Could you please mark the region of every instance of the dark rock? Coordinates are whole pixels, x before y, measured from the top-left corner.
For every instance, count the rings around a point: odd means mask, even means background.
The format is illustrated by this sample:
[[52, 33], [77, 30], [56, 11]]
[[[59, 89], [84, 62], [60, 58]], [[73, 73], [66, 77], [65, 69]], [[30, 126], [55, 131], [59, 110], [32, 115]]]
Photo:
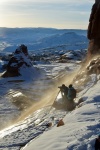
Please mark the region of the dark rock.
[[16, 48], [15, 54], [20, 54], [18, 53], [23, 52], [27, 57], [28, 53], [27, 46], [26, 46], [22, 44], [17, 50]]
[[22, 45], [18, 47], [13, 54], [13, 55], [9, 61], [6, 68], [7, 68], [3, 75], [1, 76], [4, 77], [13, 77], [21, 75], [20, 72], [21, 67], [31, 67], [32, 65], [31, 60], [29, 59], [27, 47], [28, 46]]
[[95, 3], [92, 8], [89, 21], [88, 30], [87, 36], [90, 41], [89, 43], [88, 52], [88, 57], [94, 56], [95, 55], [100, 54], [100, 1], [98, 0], [96, 0]]

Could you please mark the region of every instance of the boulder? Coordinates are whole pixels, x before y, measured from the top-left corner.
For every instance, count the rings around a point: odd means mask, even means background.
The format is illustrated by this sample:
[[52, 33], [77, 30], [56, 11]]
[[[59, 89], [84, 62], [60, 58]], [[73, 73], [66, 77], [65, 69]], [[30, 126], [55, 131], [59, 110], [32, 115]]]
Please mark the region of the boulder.
[[57, 127], [63, 126], [64, 124], [64, 122], [62, 118], [61, 121], [60, 119], [57, 125]]
[[20, 73], [20, 69], [23, 67], [31, 67], [32, 65], [31, 61], [28, 55], [28, 53], [27, 46], [23, 45], [22, 45], [18, 47], [13, 54], [7, 65], [7, 69], [6, 70], [3, 74], [2, 77], [11, 77], [20, 76], [21, 74]]

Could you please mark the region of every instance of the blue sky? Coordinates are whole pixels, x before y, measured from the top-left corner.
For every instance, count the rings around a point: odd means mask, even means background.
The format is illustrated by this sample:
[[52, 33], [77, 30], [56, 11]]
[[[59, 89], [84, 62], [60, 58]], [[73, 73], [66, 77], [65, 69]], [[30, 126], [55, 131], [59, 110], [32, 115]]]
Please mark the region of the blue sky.
[[68, 28], [87, 29], [89, 17], [94, 0], [51, 0], [0, 0], [0, 18], [1, 22], [0, 23], [0, 27], [43, 27], [62, 28]]

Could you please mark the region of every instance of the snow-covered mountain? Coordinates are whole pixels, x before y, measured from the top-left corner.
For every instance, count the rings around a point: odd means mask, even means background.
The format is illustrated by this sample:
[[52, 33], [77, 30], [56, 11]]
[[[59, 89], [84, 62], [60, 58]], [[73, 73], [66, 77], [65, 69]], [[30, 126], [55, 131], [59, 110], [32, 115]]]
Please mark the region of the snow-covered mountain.
[[27, 45], [28, 49], [33, 51], [34, 49], [35, 51], [37, 50], [54, 47], [59, 48], [59, 46], [68, 50], [73, 49], [86, 49], [88, 41], [86, 37], [86, 30], [82, 30], [72, 29], [74, 30], [68, 29], [61, 29], [43, 28], [7, 28], [0, 28], [0, 46], [0, 50], [8, 51], [10, 52], [15, 50], [19, 45], [23, 44]]
[[49, 48], [61, 46], [66, 46], [67, 51], [68, 50], [73, 49], [75, 48], [72, 48], [76, 46], [76, 49], [78, 49], [78, 44], [80, 47], [80, 49], [85, 49], [88, 42], [87, 38], [85, 36], [81, 35], [77, 35], [77, 34], [73, 32], [70, 32], [62, 34], [58, 34], [48, 37], [44, 38], [40, 40], [35, 44], [34, 44], [30, 47], [28, 48], [31, 49], [32, 49], [33, 46], [33, 50], [36, 50], [45, 48]]

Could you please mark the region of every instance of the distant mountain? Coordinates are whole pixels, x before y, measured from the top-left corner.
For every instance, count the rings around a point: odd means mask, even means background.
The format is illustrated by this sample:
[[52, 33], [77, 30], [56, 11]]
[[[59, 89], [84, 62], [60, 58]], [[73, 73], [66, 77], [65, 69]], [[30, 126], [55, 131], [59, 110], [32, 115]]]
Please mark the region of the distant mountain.
[[51, 47], [71, 44], [75, 44], [75, 42], [79, 43], [81, 42], [86, 43], [87, 41], [86, 35], [87, 31], [86, 30], [70, 29], [63, 29], [45, 28], [0, 28], [0, 42], [1, 42], [0, 46], [0, 50], [9, 51], [14, 51], [20, 44], [24, 44], [27, 45], [28, 49], [31, 50], [37, 50], [47, 48], [51, 48]]
[[6, 28], [0, 27], [0, 37], [3, 37], [4, 34], [6, 37], [9, 36], [13, 36], [18, 35], [16, 36], [20, 35], [29, 34], [33, 36], [35, 34], [36, 35], [41, 34], [45, 34], [43, 36], [50, 34], [50, 35], [53, 34], [61, 34], [69, 32], [75, 32], [77, 34], [81, 35], [85, 35], [86, 37], [87, 31], [88, 30], [74, 29], [62, 29], [48, 28]]
[[62, 50], [66, 49], [70, 50], [68, 49], [75, 49], [73, 50], [78, 49], [86, 49], [88, 42], [87, 38], [85, 36], [76, 34], [77, 33], [71, 32], [67, 32], [69, 33], [59, 34], [58, 34], [44, 38], [40, 40], [36, 43], [31, 45], [28, 45], [28, 49], [31, 50], [37, 50], [49, 48], [53, 48], [56, 47], [54, 48], [59, 49], [60, 46], [60, 51], [62, 47]]
[[41, 40], [41, 43], [44, 43], [42, 44], [48, 46], [49, 44], [49, 48], [51, 46], [55, 46], [67, 44], [73, 44], [79, 42], [77, 43], [82, 42], [84, 42], [82, 41], [87, 42], [87, 38], [85, 36], [76, 34], [75, 32], [70, 32], [62, 34], [57, 34], [53, 36], [48, 37]]

